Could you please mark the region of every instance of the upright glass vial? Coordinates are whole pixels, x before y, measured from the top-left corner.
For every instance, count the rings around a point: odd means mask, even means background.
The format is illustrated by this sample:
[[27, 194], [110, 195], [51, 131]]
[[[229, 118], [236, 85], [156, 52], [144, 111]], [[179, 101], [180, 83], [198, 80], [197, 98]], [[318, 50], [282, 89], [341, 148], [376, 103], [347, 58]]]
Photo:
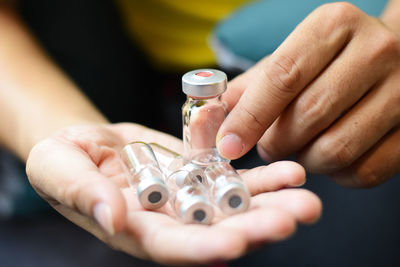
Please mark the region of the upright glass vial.
[[239, 175], [233, 167], [229, 163], [225, 162], [217, 162], [208, 166], [204, 171], [205, 175], [209, 181], [211, 193], [214, 201], [224, 214], [230, 215], [246, 211], [250, 204], [250, 196], [246, 186]]
[[141, 142], [134, 142], [125, 146], [122, 151], [122, 157], [129, 170], [132, 175], [129, 180], [130, 185], [136, 188], [139, 201], [144, 208], [154, 210], [162, 207], [168, 201], [168, 189], [164, 181], [164, 176], [162, 172], [152, 149], [147, 143]]
[[184, 159], [188, 162], [192, 162], [200, 166], [205, 167], [210, 163], [223, 161], [228, 162], [228, 160], [221, 157], [216, 148], [216, 137], [219, 127], [223, 122], [227, 114], [226, 107], [219, 97], [227, 89], [227, 77], [225, 73], [221, 71], [213, 69], [200, 69], [191, 71], [183, 75], [182, 80], [182, 86], [183, 92], [187, 95], [187, 99], [182, 108], [183, 125]]

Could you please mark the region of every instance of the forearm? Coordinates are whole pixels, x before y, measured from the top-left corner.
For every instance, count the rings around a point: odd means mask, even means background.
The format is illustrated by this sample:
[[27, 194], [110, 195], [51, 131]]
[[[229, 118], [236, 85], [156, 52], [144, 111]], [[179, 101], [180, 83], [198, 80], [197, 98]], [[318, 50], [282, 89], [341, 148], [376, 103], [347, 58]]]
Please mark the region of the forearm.
[[400, 34], [400, 0], [393, 0], [389, 1], [386, 7], [381, 16], [382, 21], [398, 34]]
[[17, 154], [22, 159], [26, 159], [30, 150], [37, 142], [46, 137], [56, 130], [73, 124], [86, 123], [100, 123], [108, 121], [101, 114], [79, 90], [75, 84], [48, 58], [11, 9], [0, 6], [0, 131], [0, 144], [4, 145]]

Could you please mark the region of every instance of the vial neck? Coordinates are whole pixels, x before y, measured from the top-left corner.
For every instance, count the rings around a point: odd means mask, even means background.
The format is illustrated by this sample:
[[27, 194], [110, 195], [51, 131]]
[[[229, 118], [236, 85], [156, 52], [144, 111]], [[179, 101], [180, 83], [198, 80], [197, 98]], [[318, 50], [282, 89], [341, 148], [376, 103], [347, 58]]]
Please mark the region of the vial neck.
[[187, 95], [187, 99], [190, 100], [196, 101], [201, 100], [207, 100], [218, 99], [220, 98], [220, 94], [218, 95], [207, 97], [201, 97], [191, 96]]

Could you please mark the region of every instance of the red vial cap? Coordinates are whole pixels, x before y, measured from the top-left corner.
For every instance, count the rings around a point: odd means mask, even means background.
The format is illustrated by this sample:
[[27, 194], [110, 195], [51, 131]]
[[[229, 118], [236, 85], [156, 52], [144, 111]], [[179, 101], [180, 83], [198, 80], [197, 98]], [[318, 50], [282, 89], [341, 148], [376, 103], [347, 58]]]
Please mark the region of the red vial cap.
[[213, 73], [205, 71], [202, 71], [195, 74], [197, 76], [205, 77], [209, 77], [213, 75]]

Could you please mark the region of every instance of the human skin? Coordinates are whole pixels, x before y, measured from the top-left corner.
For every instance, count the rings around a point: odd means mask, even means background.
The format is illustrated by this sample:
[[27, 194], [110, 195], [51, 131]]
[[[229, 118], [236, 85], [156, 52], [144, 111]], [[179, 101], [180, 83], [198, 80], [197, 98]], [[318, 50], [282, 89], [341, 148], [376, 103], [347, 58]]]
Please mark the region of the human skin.
[[349, 3], [332, 3], [321, 6], [311, 13], [288, 37], [273, 54], [265, 58], [248, 71], [229, 83], [228, 90], [223, 96], [231, 112], [219, 130], [217, 139], [219, 152], [227, 158], [233, 159], [241, 157], [257, 143], [260, 156], [270, 163], [296, 153], [300, 163], [311, 173], [327, 174], [339, 184], [350, 187], [371, 187], [382, 183], [400, 172], [400, 1], [392, 0], [387, 6], [380, 18], [371, 17]]
[[298, 223], [311, 223], [317, 220], [321, 213], [321, 201], [312, 193], [303, 189], [286, 189], [302, 185], [305, 181], [305, 170], [297, 163], [285, 161], [240, 171], [252, 195], [251, 206], [247, 212], [223, 219], [211, 226], [195, 225], [184, 225], [166, 214], [163, 209], [157, 212], [144, 210], [139, 204], [133, 190], [127, 183], [127, 174], [119, 155], [123, 146], [132, 141], [156, 142], [179, 152], [183, 151], [181, 141], [169, 135], [133, 123], [111, 124], [80, 91], [74, 83], [56, 66], [35, 41], [12, 8], [2, 4], [0, 8], [0, 90], [0, 143], [25, 161], [29, 181], [41, 197], [65, 217], [113, 247], [137, 257], [172, 264], [206, 263], [239, 257], [251, 249], [267, 243], [283, 240], [293, 233]]

